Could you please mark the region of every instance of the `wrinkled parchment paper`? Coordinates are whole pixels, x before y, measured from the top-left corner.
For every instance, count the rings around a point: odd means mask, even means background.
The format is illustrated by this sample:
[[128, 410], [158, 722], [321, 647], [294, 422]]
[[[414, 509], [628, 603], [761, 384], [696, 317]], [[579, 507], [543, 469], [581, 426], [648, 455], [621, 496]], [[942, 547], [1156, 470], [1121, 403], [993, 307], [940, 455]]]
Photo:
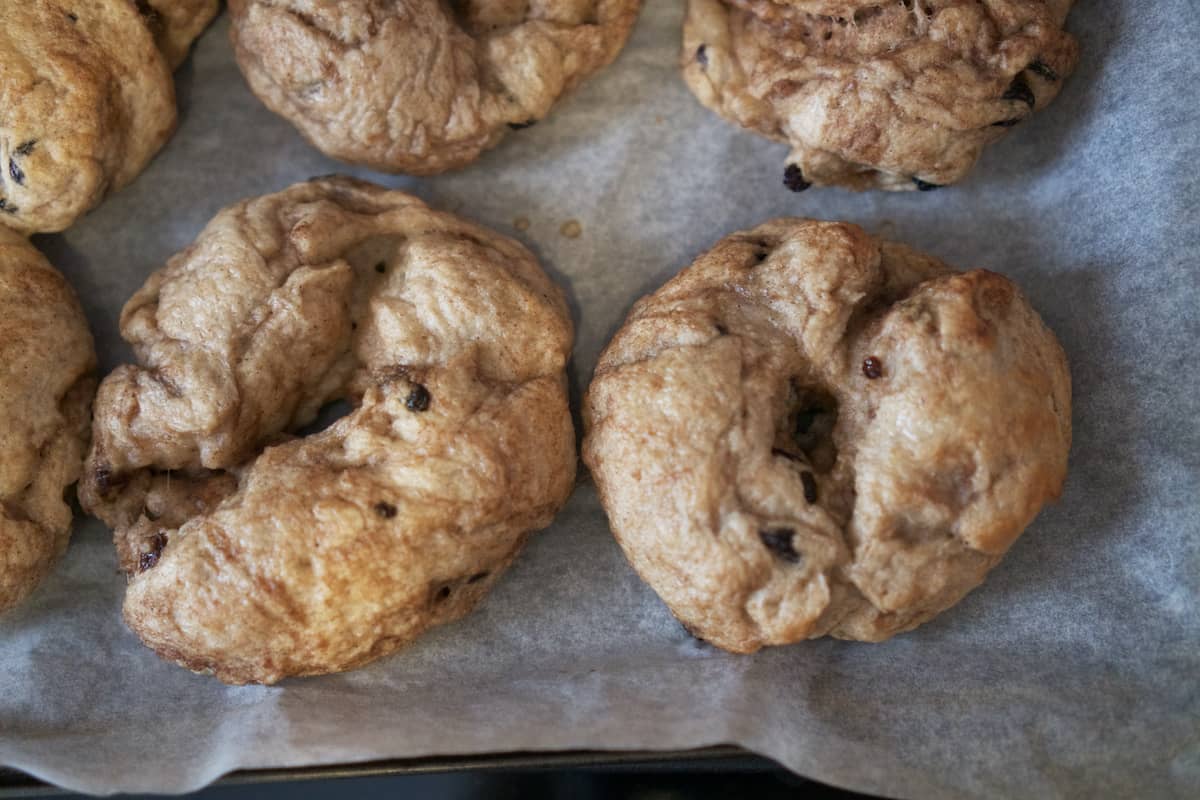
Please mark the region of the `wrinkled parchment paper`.
[[[97, 335], [104, 370], [131, 357], [117, 333], [118, 309], [148, 274], [189, 243], [221, 206], [316, 175], [342, 170], [411, 189], [438, 207], [457, 211], [527, 242], [568, 291], [579, 330], [571, 379], [577, 400], [601, 349], [634, 299], [656, 287], [724, 234], [785, 214], [847, 219], [901, 239], [962, 267], [983, 266], [1016, 278], [1066, 347], [1073, 372], [1075, 440], [1069, 484], [1060, 505], [1047, 509], [985, 583], [956, 609], [909, 635], [878, 645], [815, 641], [739, 658], [692, 640], [623, 561], [589, 482], [584, 481], [552, 528], [537, 536], [491, 596], [466, 620], [434, 631], [400, 654], [350, 674], [233, 689], [158, 660], [119, 621], [123, 584], [105, 528], [80, 518], [69, 556], [29, 603], [0, 619], [0, 761], [69, 788], [93, 792], [190, 790], [234, 769], [527, 749], [679, 748], [734, 742], [771, 757], [800, 773], [846, 787], [900, 797], [1200, 797], [1200, 286], [1200, 63], [1193, 48], [1200, 36], [1194, 2], [1080, 2], [1068, 22], [1082, 42], [1082, 63], [1056, 103], [989, 150], [965, 184], [933, 193], [786, 192], [780, 184], [785, 147], [737, 130], [698, 106], [676, 74], [681, 2], [650, 0], [625, 53], [541, 123], [516, 133], [466, 171], [421, 181], [375, 175], [327, 161], [251, 96], [231, 58], [225, 18], [211, 28], [177, 78], [183, 116], [178, 134], [141, 177], [64, 235], [35, 240], [77, 286]], [[560, 229], [574, 219], [583, 233], [571, 239]]]

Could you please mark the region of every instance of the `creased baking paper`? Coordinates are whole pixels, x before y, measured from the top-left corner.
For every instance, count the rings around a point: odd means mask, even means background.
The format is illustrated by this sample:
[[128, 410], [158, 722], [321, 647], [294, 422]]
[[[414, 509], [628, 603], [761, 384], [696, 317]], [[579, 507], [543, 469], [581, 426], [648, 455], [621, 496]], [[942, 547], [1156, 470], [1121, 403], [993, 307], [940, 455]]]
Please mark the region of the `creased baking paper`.
[[1016, 279], [1066, 347], [1073, 373], [1075, 446], [1063, 501], [1045, 511], [984, 585], [951, 612], [913, 633], [879, 645], [815, 641], [739, 658], [692, 640], [623, 561], [590, 483], [583, 482], [552, 528], [537, 536], [478, 612], [363, 670], [271, 687], [230, 688], [161, 661], [124, 628], [118, 616], [123, 589], [106, 529], [79, 519], [69, 556], [27, 604], [0, 619], [0, 761], [71, 789], [93, 792], [190, 790], [234, 769], [508, 750], [680, 748], [733, 741], [825, 782], [898, 797], [1197, 797], [1200, 793], [1200, 204], [1199, 26], [1193, 2], [1080, 2], [1068, 22], [1082, 43], [1082, 62], [1057, 101], [989, 150], [965, 184], [937, 192], [897, 195], [820, 189], [793, 196], [780, 186], [786, 148], [734, 128], [698, 106], [676, 74], [682, 3], [650, 0], [625, 53], [535, 127], [520, 131], [463, 172], [422, 180], [380, 176], [327, 161], [252, 97], [234, 66], [222, 18], [178, 75], [183, 123], [146, 173], [65, 234], [35, 241], [77, 286], [97, 336], [104, 370], [131, 357], [117, 333], [118, 310], [150, 272], [188, 244], [220, 207], [313, 176], [342, 170], [400, 187], [527, 242], [569, 294], [579, 333], [571, 375], [576, 402], [601, 349], [635, 299], [663, 282], [722, 235], [782, 214], [846, 219], [916, 246], [961, 267], [984, 266]]

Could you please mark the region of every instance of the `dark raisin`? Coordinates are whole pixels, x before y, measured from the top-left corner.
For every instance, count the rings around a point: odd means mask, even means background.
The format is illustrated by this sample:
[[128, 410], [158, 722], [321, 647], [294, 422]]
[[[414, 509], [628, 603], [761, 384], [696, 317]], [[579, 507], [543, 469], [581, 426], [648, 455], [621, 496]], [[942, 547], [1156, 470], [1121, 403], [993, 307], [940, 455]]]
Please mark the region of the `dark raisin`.
[[31, 154], [37, 142], [36, 138], [25, 142], [18, 146], [14, 151], [16, 155], [23, 156], [27, 156]]
[[385, 274], [387, 269], [386, 263], [381, 261], [382, 262], [377, 263], [374, 268], [377, 273], [381, 274]]
[[1040, 60], [1036, 59], [1027, 66], [1027, 69], [1049, 81], [1058, 81], [1060, 77], [1058, 73], [1052, 68]]
[[729, 331], [727, 327], [722, 324], [717, 323], [715, 327], [718, 334], [722, 336], [728, 335]]
[[9, 173], [13, 180], [19, 185], [24, 185], [25, 175], [15, 160], [10, 157], [9, 166]]
[[768, 250], [762, 250], [755, 253], [755, 257], [758, 263], [762, 263], [768, 258], [770, 254]]
[[69, 20], [73, 23], [78, 23], [78, 18], [76, 14], [69, 12], [66, 15]]
[[520, 130], [528, 128], [536, 124], [537, 120], [535, 119], [530, 119], [523, 122], [511, 123], [513, 122], [508, 123], [508, 127], [513, 130]]
[[868, 356], [862, 363], [862, 372], [867, 378], [873, 380], [882, 377], [883, 373], [883, 365], [880, 359], [874, 356]]
[[706, 68], [708, 64], [707, 48], [706, 44], [701, 44], [697, 49], [695, 55], [695, 59], [702, 67]]
[[806, 471], [801, 473], [801, 480], [803, 485], [805, 500], [810, 504], [815, 504], [818, 499], [818, 489], [815, 477], [811, 472]]
[[785, 169], [783, 180], [783, 185], [790, 190], [794, 192], [800, 192], [809, 188], [812, 184], [804, 179], [803, 173], [798, 165], [794, 164], [789, 164]]
[[790, 563], [798, 563], [801, 559], [801, 554], [796, 551], [792, 543], [794, 532], [791, 528], [775, 528], [771, 529], [759, 529], [759, 536], [765, 546], [775, 555], [781, 559]]
[[1032, 90], [1023, 75], [1019, 74], [1014, 77], [1011, 84], [1002, 96], [1002, 100], [1011, 100], [1023, 102], [1033, 109], [1036, 102], [1036, 98]]
[[442, 586], [438, 591], [435, 597], [435, 601], [439, 602], [443, 601], [449, 597], [451, 593], [451, 590], [449, 586]]
[[136, 0], [136, 6], [139, 13], [153, 33], [156, 34], [160, 31], [162, 23], [162, 18], [160, 13], [146, 0]]
[[149, 551], [141, 553], [139, 558], [138, 569], [139, 573], [144, 572], [154, 567], [159, 562], [162, 551], [167, 543], [167, 538], [162, 532], [154, 535], [150, 543], [151, 547]]
[[411, 411], [418, 412], [424, 412], [429, 408], [431, 400], [430, 392], [421, 384], [415, 384], [405, 402], [406, 408]]
[[467, 581], [468, 584], [473, 584], [478, 582], [488, 577], [489, 573], [485, 571], [477, 573], [469, 577]]
[[380, 501], [373, 506], [375, 512], [381, 517], [387, 519], [394, 518], [398, 512], [397, 508], [392, 504], [386, 502]]
[[126, 483], [127, 479], [119, 475], [114, 475], [110, 467], [104, 466], [99, 466], [95, 471], [95, 481], [102, 495], [105, 495]]
[[913, 177], [912, 180], [918, 190], [924, 192], [931, 191], [942, 188], [942, 185], [937, 184], [925, 181], [917, 177]]

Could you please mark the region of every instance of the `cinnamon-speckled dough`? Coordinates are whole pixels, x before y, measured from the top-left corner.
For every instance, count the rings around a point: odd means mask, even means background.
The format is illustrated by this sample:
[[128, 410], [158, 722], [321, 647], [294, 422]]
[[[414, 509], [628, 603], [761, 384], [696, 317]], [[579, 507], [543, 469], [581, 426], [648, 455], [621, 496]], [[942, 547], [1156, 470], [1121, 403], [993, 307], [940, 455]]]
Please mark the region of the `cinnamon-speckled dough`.
[[66, 549], [73, 515], [63, 493], [79, 476], [88, 434], [90, 404], [95, 387], [93, 339], [74, 293], [67, 282], [24, 237], [0, 225], [0, 613], [18, 603], [34, 589]]
[[232, 38], [237, 60], [252, 90], [272, 110], [288, 119], [318, 148], [332, 157], [386, 171], [431, 175], [465, 165], [496, 144], [509, 128], [524, 127], [545, 117], [558, 97], [617, 57], [641, 7], [638, 0], [400, 0], [231, 0]]
[[216, 0], [156, 0], [152, 3], [129, 0], [0, 0], [4, 24], [0, 26], [0, 223], [25, 233], [61, 231], [100, 202], [104, 195], [132, 182], [169, 138], [177, 123], [171, 68], [184, 58], [191, 41], [216, 13]]
[[812, 185], [841, 185], [857, 189], [926, 190], [958, 181], [971, 169], [985, 146], [1050, 102], [1077, 62], [1077, 43], [1062, 28], [1072, 0], [890, 0], [886, 2], [819, 0], [688, 0], [682, 60], [685, 80], [702, 103], [730, 120], [792, 146], [784, 176], [786, 186], [797, 191]]
[[[517, 242], [448, 214], [433, 211], [409, 195], [345, 178], [324, 178], [234, 205], [217, 215], [192, 245], [151, 276], [122, 311], [121, 328], [139, 363], [119, 367], [104, 380], [97, 397], [92, 446], [79, 490], [83, 506], [113, 527], [122, 567], [131, 574], [123, 612], [130, 627], [163, 657], [234, 684], [349, 669], [391, 652], [434, 625], [457, 619], [475, 606], [515, 556], [529, 532], [547, 526], [572, 489], [576, 461], [564, 372], [574, 335], [563, 297], [528, 251]], [[341, 397], [353, 404], [352, 412], [320, 432], [302, 435], [320, 408]]]
[[980, 270], [962, 273], [899, 244], [875, 239], [853, 225], [782, 218], [726, 238], [658, 291], [639, 301], [601, 358], [585, 400], [584, 459], [594, 475], [614, 533], [634, 567], [693, 634], [737, 653], [823, 635], [874, 641], [914, 628], [952, 605], [980, 583], [1046, 502], [1058, 497], [1065, 478], [1071, 431], [1069, 375], [1061, 347], [1015, 286], [1000, 275]]

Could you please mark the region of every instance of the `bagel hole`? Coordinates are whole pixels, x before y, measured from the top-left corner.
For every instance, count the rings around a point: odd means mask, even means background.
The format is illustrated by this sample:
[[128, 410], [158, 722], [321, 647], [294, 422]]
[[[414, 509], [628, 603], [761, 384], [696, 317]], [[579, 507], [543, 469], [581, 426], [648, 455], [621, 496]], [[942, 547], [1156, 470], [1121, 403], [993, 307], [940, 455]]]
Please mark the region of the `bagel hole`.
[[344, 399], [339, 399], [324, 405], [320, 408], [314, 420], [298, 429], [294, 434], [299, 437], [306, 437], [321, 432], [352, 412], [354, 409], [353, 405]]
[[838, 406], [836, 399], [829, 393], [820, 389], [802, 386], [794, 381], [790, 384], [786, 415], [776, 435], [776, 449], [793, 456], [801, 456], [817, 472], [831, 471], [837, 459], [837, 451], [833, 438], [833, 432], [837, 422]]

